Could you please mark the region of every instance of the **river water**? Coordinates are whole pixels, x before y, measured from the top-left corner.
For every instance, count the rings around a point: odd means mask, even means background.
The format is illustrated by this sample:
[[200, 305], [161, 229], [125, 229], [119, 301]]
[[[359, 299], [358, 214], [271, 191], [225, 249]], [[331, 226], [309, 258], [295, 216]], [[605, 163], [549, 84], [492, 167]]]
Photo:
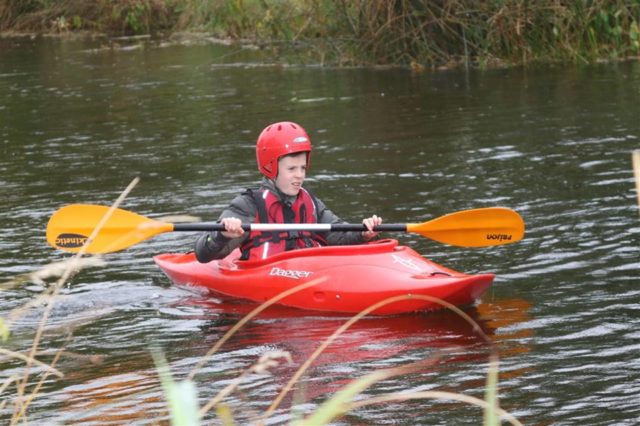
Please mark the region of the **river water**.
[[[495, 283], [474, 306], [464, 309], [496, 344], [500, 358], [499, 394], [502, 407], [526, 424], [637, 424], [640, 418], [640, 224], [630, 156], [640, 145], [640, 62], [483, 71], [447, 71], [417, 74], [397, 69], [333, 69], [281, 65], [256, 51], [203, 44], [133, 43], [98, 40], [0, 39], [0, 281], [21, 281], [1, 291], [0, 312], [5, 319], [47, 287], [20, 278], [48, 263], [70, 257], [47, 246], [44, 233], [49, 216], [58, 208], [69, 203], [111, 204], [135, 176], [141, 180], [121, 206], [149, 217], [185, 214], [213, 221], [236, 193], [258, 181], [253, 148], [258, 132], [271, 121], [290, 120], [303, 124], [312, 137], [314, 152], [307, 185], [339, 215], [350, 222], [377, 212], [387, 223], [421, 222], [457, 210], [498, 205], [518, 210], [528, 227], [524, 241], [494, 248], [470, 249], [446, 246], [415, 235], [390, 235], [436, 262], [467, 273], [495, 272]], [[149, 349], [161, 348], [176, 379], [184, 379], [210, 347], [254, 305], [203, 297], [173, 286], [151, 260], [156, 253], [189, 251], [196, 235], [172, 232], [103, 258], [107, 266], [86, 269], [71, 279], [53, 305], [41, 345], [43, 361], [51, 361], [51, 351], [66, 349], [56, 365], [65, 377], [48, 376], [26, 415], [33, 424], [150, 424], [167, 419], [166, 405]], [[483, 398], [489, 349], [465, 322], [449, 311], [363, 320], [327, 349], [300, 382], [295, 397], [286, 399], [267, 423], [283, 424], [295, 413], [307, 414], [351, 380], [380, 369], [431, 358], [434, 362], [420, 371], [382, 381], [365, 392], [366, 397], [397, 391], [443, 390]], [[273, 307], [246, 326], [194, 377], [202, 406], [268, 350], [289, 350], [294, 364], [276, 367], [273, 375], [250, 374], [226, 401], [238, 425], [250, 422], [263, 413], [300, 364], [348, 318]], [[482, 410], [457, 402], [423, 400], [363, 407], [337, 420], [336, 424], [479, 424]], [[21, 313], [3, 347], [15, 351], [28, 351], [44, 310], [41, 305]], [[1, 358], [2, 383], [23, 372], [23, 362]], [[15, 384], [2, 391], [2, 422], [12, 417]], [[30, 383], [37, 384], [42, 372], [34, 366]]]

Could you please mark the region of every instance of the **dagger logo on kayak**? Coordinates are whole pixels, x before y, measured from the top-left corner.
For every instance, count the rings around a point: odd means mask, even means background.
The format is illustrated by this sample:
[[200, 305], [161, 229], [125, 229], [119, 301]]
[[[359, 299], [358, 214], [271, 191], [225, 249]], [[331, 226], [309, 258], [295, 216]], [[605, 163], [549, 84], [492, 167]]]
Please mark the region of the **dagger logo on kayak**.
[[297, 270], [287, 270], [276, 267], [273, 267], [268, 275], [273, 276], [277, 276], [294, 279], [307, 278], [313, 274], [313, 272]]
[[512, 239], [512, 235], [510, 234], [487, 234], [486, 239], [487, 237], [487, 240], [509, 241]]
[[56, 246], [62, 248], [78, 248], [83, 246], [87, 242], [88, 237], [81, 234], [69, 233], [64, 233], [58, 235], [55, 241]]

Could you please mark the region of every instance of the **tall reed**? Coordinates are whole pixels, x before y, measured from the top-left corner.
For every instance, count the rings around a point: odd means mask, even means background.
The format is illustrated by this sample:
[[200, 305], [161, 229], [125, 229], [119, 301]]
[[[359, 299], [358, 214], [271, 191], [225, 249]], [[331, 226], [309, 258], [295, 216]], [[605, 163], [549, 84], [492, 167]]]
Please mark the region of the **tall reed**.
[[[26, 363], [19, 375], [10, 377], [1, 385], [0, 389], [4, 390], [15, 383], [16, 394], [13, 400], [14, 407], [11, 424], [26, 423], [28, 407], [38, 395], [49, 374], [54, 374], [59, 377], [63, 377], [62, 373], [55, 369], [55, 365], [64, 351], [64, 347], [57, 349], [52, 363], [47, 365], [36, 359], [48, 320], [58, 295], [63, 286], [72, 275], [80, 269], [81, 259], [86, 252], [86, 248], [90, 241], [95, 238], [114, 211], [128, 195], [131, 190], [137, 185], [139, 178], [135, 177], [132, 181], [114, 202], [108, 211], [92, 232], [84, 246], [79, 251], [69, 262], [65, 263], [65, 267], [56, 283], [50, 286], [44, 293], [34, 300], [28, 302], [23, 306], [12, 310], [7, 321], [0, 317], [0, 324], [3, 330], [4, 340], [8, 339], [12, 324], [33, 306], [44, 305], [42, 316], [39, 324], [35, 331], [33, 341], [26, 357], [17, 352], [3, 350], [2, 352], [12, 358], [22, 360]], [[34, 365], [44, 367], [46, 371], [38, 380], [32, 380]], [[6, 399], [0, 403], [0, 410], [10, 400]]]
[[141, 34], [169, 31], [205, 31], [219, 37], [252, 43], [269, 48], [278, 56], [285, 49], [295, 48], [296, 61], [340, 65], [362, 65], [469, 66], [514, 65], [542, 61], [562, 61], [589, 62], [597, 60], [640, 56], [640, 0], [592, 0], [588, 1], [546, 0], [533, 1], [523, 0], [442, 0], [436, 1], [390, 0], [121, 0], [89, 2], [82, 0], [5, 0], [0, 6], [0, 30], [41, 31], [89, 30], [117, 34]]
[[[255, 423], [263, 426], [281, 403], [284, 397], [300, 380], [303, 375], [329, 345], [354, 324], [370, 313], [385, 305], [408, 299], [418, 299], [430, 301], [454, 312], [468, 322], [473, 331], [483, 339], [490, 349], [489, 366], [484, 400], [462, 394], [442, 391], [407, 392], [389, 393], [354, 401], [355, 397], [380, 381], [396, 376], [409, 374], [436, 363], [440, 357], [435, 357], [389, 369], [378, 370], [355, 380], [337, 392], [320, 406], [305, 419], [294, 419], [293, 424], [300, 425], [325, 425], [353, 410], [368, 405], [388, 402], [427, 399], [456, 401], [477, 406], [483, 408], [485, 426], [492, 426], [500, 424], [500, 417], [514, 425], [522, 425], [517, 419], [499, 407], [497, 394], [498, 382], [498, 352], [492, 341], [475, 321], [457, 307], [437, 298], [421, 295], [402, 295], [384, 299], [352, 317], [325, 339], [298, 369], [279, 393], [270, 406]], [[195, 389], [194, 377], [211, 356], [218, 351], [227, 340], [247, 323], [267, 308], [287, 296], [319, 283], [317, 279], [292, 288], [257, 307], [236, 324], [210, 349], [184, 381], [177, 383], [172, 381], [166, 362], [158, 363], [158, 367], [174, 426], [179, 424], [175, 419], [188, 417], [194, 419], [190, 424], [197, 425], [201, 423], [199, 419], [215, 406], [218, 419], [225, 424], [234, 425], [232, 409], [222, 402], [227, 396], [237, 389], [241, 381], [251, 374], [257, 372], [263, 372], [278, 365], [277, 358], [283, 358], [292, 363], [288, 353], [280, 351], [264, 354], [260, 360], [242, 373], [203, 407], [199, 409], [195, 390], [180, 393], [179, 388]]]

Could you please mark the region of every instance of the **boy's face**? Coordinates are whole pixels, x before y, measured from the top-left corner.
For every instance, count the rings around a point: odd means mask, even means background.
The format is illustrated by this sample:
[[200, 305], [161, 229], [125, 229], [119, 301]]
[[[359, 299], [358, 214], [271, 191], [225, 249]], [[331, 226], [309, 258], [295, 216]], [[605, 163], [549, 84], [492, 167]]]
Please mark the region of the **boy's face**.
[[304, 181], [306, 175], [307, 159], [307, 153], [303, 152], [297, 154], [281, 157], [278, 162], [278, 174], [275, 180], [276, 187], [283, 193], [287, 195], [294, 196], [298, 194]]

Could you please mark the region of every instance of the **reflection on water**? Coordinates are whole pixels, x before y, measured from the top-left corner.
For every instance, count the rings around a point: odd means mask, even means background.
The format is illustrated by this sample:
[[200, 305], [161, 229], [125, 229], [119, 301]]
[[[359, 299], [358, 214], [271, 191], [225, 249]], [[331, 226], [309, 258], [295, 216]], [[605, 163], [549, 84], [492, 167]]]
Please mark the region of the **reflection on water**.
[[147, 375], [133, 374], [119, 374], [116, 369], [109, 375], [84, 383], [78, 387], [69, 387], [64, 394], [58, 397], [64, 402], [61, 408], [65, 424], [130, 424], [153, 418], [160, 420], [167, 420], [166, 406], [164, 395], [159, 390], [159, 380], [155, 371], [151, 370]]
[[[387, 380], [374, 386], [369, 392], [419, 391], [426, 388], [453, 387], [447, 375], [457, 373], [457, 365], [486, 364], [489, 347], [463, 318], [451, 312], [444, 311], [422, 315], [405, 315], [387, 318], [371, 317], [357, 322], [326, 349], [299, 383], [295, 395], [297, 405], [307, 401], [322, 401], [346, 385], [354, 378], [375, 370], [413, 363], [422, 359], [433, 359], [435, 363], [419, 373]], [[276, 391], [283, 387], [296, 370], [315, 350], [326, 339], [349, 318], [341, 316], [301, 316], [298, 310], [282, 307], [272, 307], [238, 332], [195, 378], [201, 398], [211, 398], [267, 351], [284, 350], [292, 354], [293, 364], [277, 367], [273, 376], [253, 375], [245, 379], [240, 391], [230, 398], [237, 419], [244, 421], [255, 419], [271, 402]], [[151, 414], [160, 418], [165, 415], [162, 395], [158, 388], [158, 378], [153, 369], [126, 372], [133, 364], [142, 369], [145, 356], [132, 356], [127, 367], [113, 360], [101, 366], [102, 374], [92, 380], [76, 372], [67, 375], [66, 381], [84, 383], [79, 386], [71, 386], [56, 394], [55, 399], [64, 401], [65, 422], [114, 424], [145, 419]], [[183, 319], [189, 318], [200, 321], [198, 327], [205, 338], [190, 349], [192, 356], [202, 356], [207, 348], [213, 345], [236, 319], [252, 310], [256, 306], [239, 302], [216, 302], [209, 299], [190, 298], [181, 301], [175, 308], [191, 307], [191, 313], [182, 311]], [[527, 318], [527, 303], [520, 300], [508, 300], [469, 308], [465, 312], [479, 324], [483, 332], [498, 341], [495, 329], [516, 325]], [[461, 377], [456, 390], [483, 389], [484, 378]], [[517, 350], [497, 345], [502, 360], [530, 350], [521, 343]], [[510, 312], [499, 320], [499, 325], [482, 318], [496, 312]], [[521, 372], [511, 369], [504, 379], [517, 377]], [[185, 360], [185, 367], [198, 359]]]
[[[456, 210], [500, 204], [518, 210], [527, 224], [526, 238], [518, 244], [486, 249], [451, 248], [415, 235], [393, 235], [437, 263], [468, 273], [495, 272], [495, 284], [468, 312], [496, 344], [500, 355], [500, 404], [528, 424], [633, 424], [640, 416], [640, 370], [637, 358], [640, 296], [636, 284], [640, 269], [640, 233], [629, 153], [640, 144], [640, 65], [636, 62], [592, 66], [414, 74], [401, 70], [286, 68], [245, 66], [259, 57], [247, 52], [229, 54], [227, 47], [145, 45], [143, 49], [104, 50], [86, 41], [0, 39], [0, 46], [0, 218], [0, 282], [5, 283], [69, 255], [48, 249], [43, 234], [48, 217], [61, 205], [78, 202], [110, 204], [135, 175], [142, 179], [122, 207], [152, 217], [186, 214], [213, 221], [236, 193], [258, 181], [253, 149], [256, 134], [269, 122], [285, 119], [301, 122], [311, 134], [315, 149], [307, 186], [341, 216], [351, 222], [376, 212], [389, 223], [421, 222]], [[69, 355], [59, 360], [65, 379], [47, 380], [28, 413], [32, 423], [98, 424], [149, 423], [166, 419], [166, 408], [148, 348], [162, 347], [176, 378], [184, 378], [214, 343], [254, 305], [197, 298], [171, 285], [151, 261], [153, 254], [191, 250], [194, 235], [170, 232], [108, 257], [106, 268], [84, 270], [67, 285], [54, 306], [40, 346], [48, 352], [64, 346]], [[483, 397], [488, 347], [461, 319], [448, 311], [428, 314], [363, 319], [328, 348], [298, 386], [301, 410], [307, 413], [347, 382], [374, 370], [426, 359], [439, 359], [424, 371], [378, 383], [367, 394], [404, 390], [447, 390]], [[195, 378], [203, 404], [270, 349], [291, 351], [296, 365], [278, 367], [273, 376], [250, 375], [228, 400], [239, 424], [264, 411], [300, 363], [347, 318], [271, 307], [228, 342]], [[364, 408], [343, 418], [344, 424], [478, 424], [480, 411], [457, 404], [424, 402]], [[5, 348], [22, 351], [28, 348], [44, 308], [39, 307], [19, 319]], [[43, 284], [24, 283], [2, 290], [0, 313], [4, 316], [43, 291]], [[2, 382], [21, 372], [21, 362], [2, 359]], [[271, 421], [286, 424], [293, 395]], [[6, 404], [0, 417], [8, 420], [13, 406]]]

